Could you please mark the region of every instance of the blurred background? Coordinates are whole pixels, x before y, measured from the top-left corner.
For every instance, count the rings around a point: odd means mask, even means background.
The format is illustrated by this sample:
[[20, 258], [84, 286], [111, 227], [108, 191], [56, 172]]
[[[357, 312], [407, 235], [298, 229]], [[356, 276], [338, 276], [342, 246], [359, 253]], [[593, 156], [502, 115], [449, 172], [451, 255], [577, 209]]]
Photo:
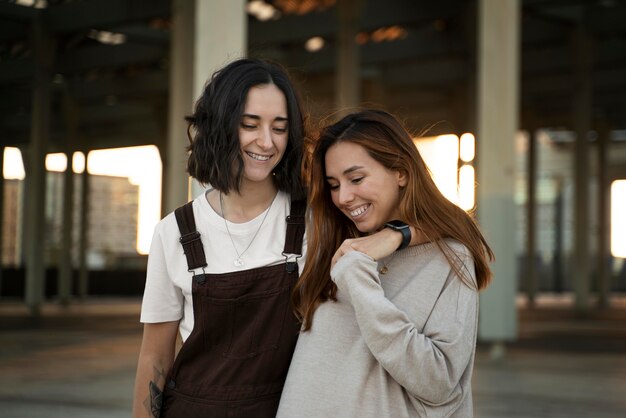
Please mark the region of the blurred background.
[[4, 417], [128, 417], [141, 331], [138, 317], [152, 230], [160, 218], [202, 191], [185, 173], [186, 126], [184, 122], [210, 73], [242, 55], [276, 60], [290, 71], [299, 89], [312, 129], [360, 105], [382, 107], [399, 116], [410, 130], [440, 189], [449, 199], [475, 214], [496, 254], [494, 284], [482, 293], [479, 344], [474, 380], [476, 417], [626, 417], [626, 34], [626, 0], [204, 0], [6, 0], [0, 2], [0, 232], [0, 413]]

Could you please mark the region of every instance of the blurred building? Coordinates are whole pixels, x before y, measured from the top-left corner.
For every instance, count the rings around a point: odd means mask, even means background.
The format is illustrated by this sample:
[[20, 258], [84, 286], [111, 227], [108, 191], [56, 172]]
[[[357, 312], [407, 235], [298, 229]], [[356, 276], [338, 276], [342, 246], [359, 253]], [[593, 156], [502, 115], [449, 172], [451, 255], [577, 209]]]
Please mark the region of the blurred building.
[[[536, 249], [534, 261], [537, 271], [537, 291], [558, 293], [572, 290], [574, 273], [576, 267], [574, 242], [575, 234], [574, 193], [575, 189], [574, 168], [574, 150], [576, 135], [571, 131], [547, 128], [539, 130], [536, 134], [536, 146], [538, 155], [536, 185], [536, 218], [535, 223]], [[515, 196], [517, 225], [516, 230], [516, 256], [518, 260], [518, 272], [517, 276], [519, 291], [524, 292], [524, 280], [528, 271], [529, 258], [526, 252], [527, 239], [528, 169], [527, 165], [529, 136], [526, 132], [517, 136], [516, 155], [516, 191]], [[597, 286], [600, 262], [599, 235], [601, 219], [598, 215], [598, 205], [592, 204], [589, 206], [590, 216], [590, 225], [588, 237], [591, 266], [590, 272], [593, 288]], [[590, 202], [598, 202], [601, 197], [598, 185], [600, 172], [596, 132], [590, 132], [589, 139], [593, 145], [590, 151], [590, 173], [588, 178]], [[623, 259], [609, 254], [605, 256], [604, 262], [609, 278], [609, 286], [612, 291], [626, 290], [626, 277], [622, 273]], [[612, 166], [626, 166], [626, 130], [617, 130], [612, 132], [611, 140], [614, 145], [609, 156]], [[620, 235], [626, 238], [626, 231], [611, 230], [611, 233]]]
[[[117, 265], [119, 259], [137, 257], [138, 186], [131, 184], [127, 178], [121, 177], [89, 175], [90, 191], [88, 203], [88, 223], [87, 264], [90, 269], [101, 269]], [[47, 187], [45, 211], [46, 231], [44, 235], [46, 265], [57, 266], [61, 246], [63, 225], [63, 172], [48, 172], [46, 176]], [[23, 180], [5, 180], [5, 201], [3, 235], [3, 266], [18, 266], [22, 265], [20, 251], [20, 231], [24, 220], [21, 199]], [[74, 265], [78, 266], [80, 219], [81, 174], [74, 174], [74, 199], [72, 260]]]
[[126, 177], [90, 176], [91, 183], [90, 185], [88, 241], [88, 264], [92, 268], [103, 268], [109, 266], [115, 266], [116, 258], [120, 257], [137, 255], [137, 230], [138, 208], [138, 186], [132, 185]]

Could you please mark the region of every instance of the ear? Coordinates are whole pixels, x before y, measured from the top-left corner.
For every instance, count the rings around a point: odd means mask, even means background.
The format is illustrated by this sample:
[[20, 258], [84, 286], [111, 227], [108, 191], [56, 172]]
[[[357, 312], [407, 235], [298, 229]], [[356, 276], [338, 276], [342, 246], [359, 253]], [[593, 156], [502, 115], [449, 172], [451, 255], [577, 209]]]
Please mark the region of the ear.
[[396, 171], [397, 180], [398, 184], [400, 187], [404, 187], [407, 185], [408, 181], [408, 176], [406, 172], [402, 171]]

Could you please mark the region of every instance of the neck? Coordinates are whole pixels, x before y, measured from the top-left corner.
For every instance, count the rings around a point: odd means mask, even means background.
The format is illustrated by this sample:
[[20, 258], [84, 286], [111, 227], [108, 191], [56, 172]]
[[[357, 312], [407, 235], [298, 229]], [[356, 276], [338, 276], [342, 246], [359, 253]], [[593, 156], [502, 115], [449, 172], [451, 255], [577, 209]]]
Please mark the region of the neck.
[[222, 194], [224, 217], [229, 221], [238, 223], [245, 222], [255, 218], [261, 213], [266, 210], [273, 200], [277, 192], [277, 189], [272, 181], [261, 183], [251, 184], [244, 181], [240, 189], [239, 193], [232, 191], [228, 194]]

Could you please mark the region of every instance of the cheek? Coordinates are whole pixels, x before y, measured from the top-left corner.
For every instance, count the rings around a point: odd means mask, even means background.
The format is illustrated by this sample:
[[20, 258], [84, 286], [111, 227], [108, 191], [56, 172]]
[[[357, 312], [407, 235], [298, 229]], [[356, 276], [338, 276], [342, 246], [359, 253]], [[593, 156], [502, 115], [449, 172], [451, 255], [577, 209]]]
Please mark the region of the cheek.
[[245, 147], [250, 141], [249, 137], [248, 139], [250, 133], [240, 129], [239, 132], [239, 139], [240, 147]]
[[280, 153], [283, 154], [285, 153], [287, 146], [288, 140], [287, 136], [285, 136], [283, 137], [278, 139], [276, 143], [276, 146]]

